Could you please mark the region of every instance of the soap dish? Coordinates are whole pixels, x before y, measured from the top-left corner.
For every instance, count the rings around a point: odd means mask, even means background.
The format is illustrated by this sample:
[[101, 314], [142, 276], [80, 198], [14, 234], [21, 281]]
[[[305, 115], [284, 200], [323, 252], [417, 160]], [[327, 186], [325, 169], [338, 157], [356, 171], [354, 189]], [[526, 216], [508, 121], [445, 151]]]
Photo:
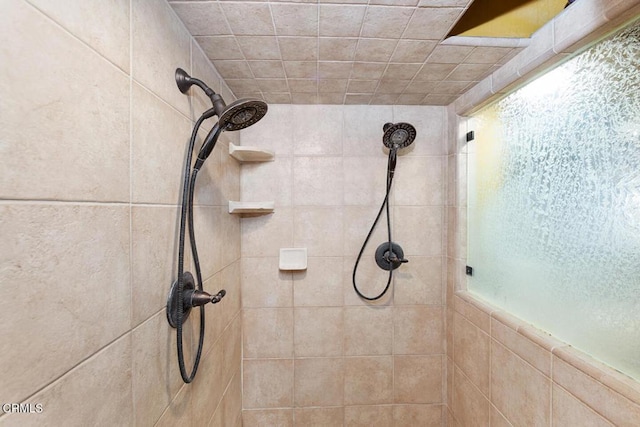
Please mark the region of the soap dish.
[[295, 270], [307, 270], [307, 248], [280, 248], [279, 265], [279, 270], [286, 270], [290, 271]]

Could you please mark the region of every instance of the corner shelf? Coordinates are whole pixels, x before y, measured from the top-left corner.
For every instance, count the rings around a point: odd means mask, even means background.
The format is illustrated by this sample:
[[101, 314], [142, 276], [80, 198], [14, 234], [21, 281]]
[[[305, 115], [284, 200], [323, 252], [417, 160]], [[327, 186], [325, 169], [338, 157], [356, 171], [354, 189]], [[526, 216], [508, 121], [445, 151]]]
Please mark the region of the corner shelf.
[[272, 151], [250, 146], [238, 146], [232, 143], [229, 143], [229, 152], [230, 156], [242, 163], [247, 162], [259, 162], [274, 161], [274, 152]]
[[229, 214], [252, 215], [262, 215], [272, 213], [274, 210], [275, 204], [273, 201], [253, 202], [229, 201]]

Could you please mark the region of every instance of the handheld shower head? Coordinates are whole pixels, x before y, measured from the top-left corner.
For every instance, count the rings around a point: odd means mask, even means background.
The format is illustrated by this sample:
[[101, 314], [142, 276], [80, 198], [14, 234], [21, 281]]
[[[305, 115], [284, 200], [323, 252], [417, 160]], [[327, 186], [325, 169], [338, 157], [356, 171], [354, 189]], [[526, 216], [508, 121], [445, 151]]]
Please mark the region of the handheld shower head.
[[226, 106], [219, 116], [219, 126], [225, 130], [234, 131], [246, 128], [254, 124], [262, 118], [267, 113], [268, 107], [266, 103], [257, 99], [246, 98], [237, 100]]
[[383, 127], [384, 134], [383, 137], [383, 144], [391, 150], [395, 150], [406, 147], [412, 144], [416, 136], [416, 129], [410, 124], [402, 122], [396, 124], [390, 123], [386, 123]]
[[392, 178], [394, 174], [397, 158], [397, 151], [412, 144], [416, 136], [416, 129], [410, 124], [402, 122], [396, 124], [390, 123], [386, 123], [383, 127], [384, 134], [383, 137], [383, 144], [390, 150], [388, 164], [388, 175]]

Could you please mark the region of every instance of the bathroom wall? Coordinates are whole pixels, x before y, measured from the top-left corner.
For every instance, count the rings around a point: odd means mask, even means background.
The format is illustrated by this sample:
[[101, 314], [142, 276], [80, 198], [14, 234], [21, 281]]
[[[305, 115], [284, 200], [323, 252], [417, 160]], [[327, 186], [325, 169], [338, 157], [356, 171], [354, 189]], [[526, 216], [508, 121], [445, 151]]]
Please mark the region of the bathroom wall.
[[[579, 0], [535, 34], [529, 47], [504, 66], [469, 91], [447, 108], [449, 131], [448, 149], [447, 254], [446, 318], [447, 322], [447, 425], [466, 426], [488, 425], [495, 426], [527, 425], [580, 426], [640, 426], [640, 384], [626, 376], [504, 311], [490, 305], [466, 291], [465, 267], [467, 254], [467, 235], [466, 116], [532, 78], [543, 70], [567, 58], [623, 24], [640, 16], [640, 2], [636, 0], [609, 2], [597, 0]], [[581, 22], [580, 27], [571, 24]]]
[[[240, 358], [240, 220], [225, 213], [227, 200], [239, 195], [239, 167], [220, 152], [225, 151], [224, 142], [209, 163], [198, 185], [196, 217], [206, 289], [213, 292], [224, 286], [228, 294], [221, 304], [207, 308], [208, 325], [205, 349], [197, 378], [190, 386], [183, 385], [176, 360], [175, 333], [167, 324], [164, 304], [176, 271], [178, 206], [185, 150], [194, 118], [205, 108], [206, 99], [197, 93], [186, 96], [176, 90], [174, 68], [183, 67], [224, 93], [230, 103], [232, 95], [166, 2], [150, 0], [117, 0], [106, 2], [23, 0], [5, 0], [0, 4], [0, 64], [0, 212], [1, 251], [0, 348], [0, 403], [16, 403], [41, 404], [42, 413], [0, 414], [0, 425], [165, 425], [232, 426], [240, 423], [241, 393]], [[193, 314], [185, 337], [188, 369], [192, 364], [198, 316]]]
[[[245, 427], [273, 425], [292, 426], [324, 425], [377, 426], [408, 425], [442, 426], [445, 367], [444, 349], [443, 282], [446, 124], [444, 107], [270, 105], [268, 115], [258, 124], [241, 132], [242, 145], [254, 145], [275, 150], [274, 162], [242, 165], [241, 196], [245, 201], [275, 200], [274, 214], [242, 218], [243, 420]], [[353, 291], [351, 277], [355, 259], [384, 198], [387, 157], [382, 144], [384, 122], [410, 122], [417, 128], [417, 141], [398, 159], [391, 197], [393, 240], [400, 243], [409, 262], [397, 269], [391, 293], [379, 303], [365, 304]], [[377, 246], [387, 239], [384, 216], [366, 250], [356, 278], [363, 292], [371, 296], [381, 291], [389, 274], [376, 266], [372, 256]], [[306, 247], [309, 255], [307, 271], [283, 272], [278, 269], [279, 248]]]

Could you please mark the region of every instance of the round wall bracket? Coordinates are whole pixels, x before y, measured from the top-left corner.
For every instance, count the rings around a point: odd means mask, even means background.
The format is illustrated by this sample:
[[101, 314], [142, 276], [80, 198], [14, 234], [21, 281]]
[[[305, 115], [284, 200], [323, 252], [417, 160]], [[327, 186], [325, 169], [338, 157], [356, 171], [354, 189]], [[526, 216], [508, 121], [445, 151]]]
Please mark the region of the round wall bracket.
[[183, 93], [187, 93], [187, 92], [193, 83], [191, 82], [191, 78], [187, 72], [180, 68], [177, 68], [175, 72], [175, 77], [176, 83], [179, 89]]
[[390, 270], [394, 270], [404, 263], [408, 262], [408, 260], [404, 259], [404, 253], [402, 248], [397, 243], [391, 242], [391, 251], [389, 251], [390, 242], [384, 242], [377, 247], [375, 254], [375, 259], [377, 264], [381, 269], [389, 271]]
[[184, 295], [190, 291], [194, 291], [195, 287], [195, 282], [193, 276], [190, 272], [183, 272], [183, 297], [181, 301], [178, 294], [178, 280], [174, 281], [171, 287], [166, 308], [167, 318], [170, 325], [174, 328], [176, 328], [178, 324], [178, 303], [183, 304], [183, 314], [182, 323], [184, 323], [189, 316], [192, 307], [187, 304], [184, 304]]

